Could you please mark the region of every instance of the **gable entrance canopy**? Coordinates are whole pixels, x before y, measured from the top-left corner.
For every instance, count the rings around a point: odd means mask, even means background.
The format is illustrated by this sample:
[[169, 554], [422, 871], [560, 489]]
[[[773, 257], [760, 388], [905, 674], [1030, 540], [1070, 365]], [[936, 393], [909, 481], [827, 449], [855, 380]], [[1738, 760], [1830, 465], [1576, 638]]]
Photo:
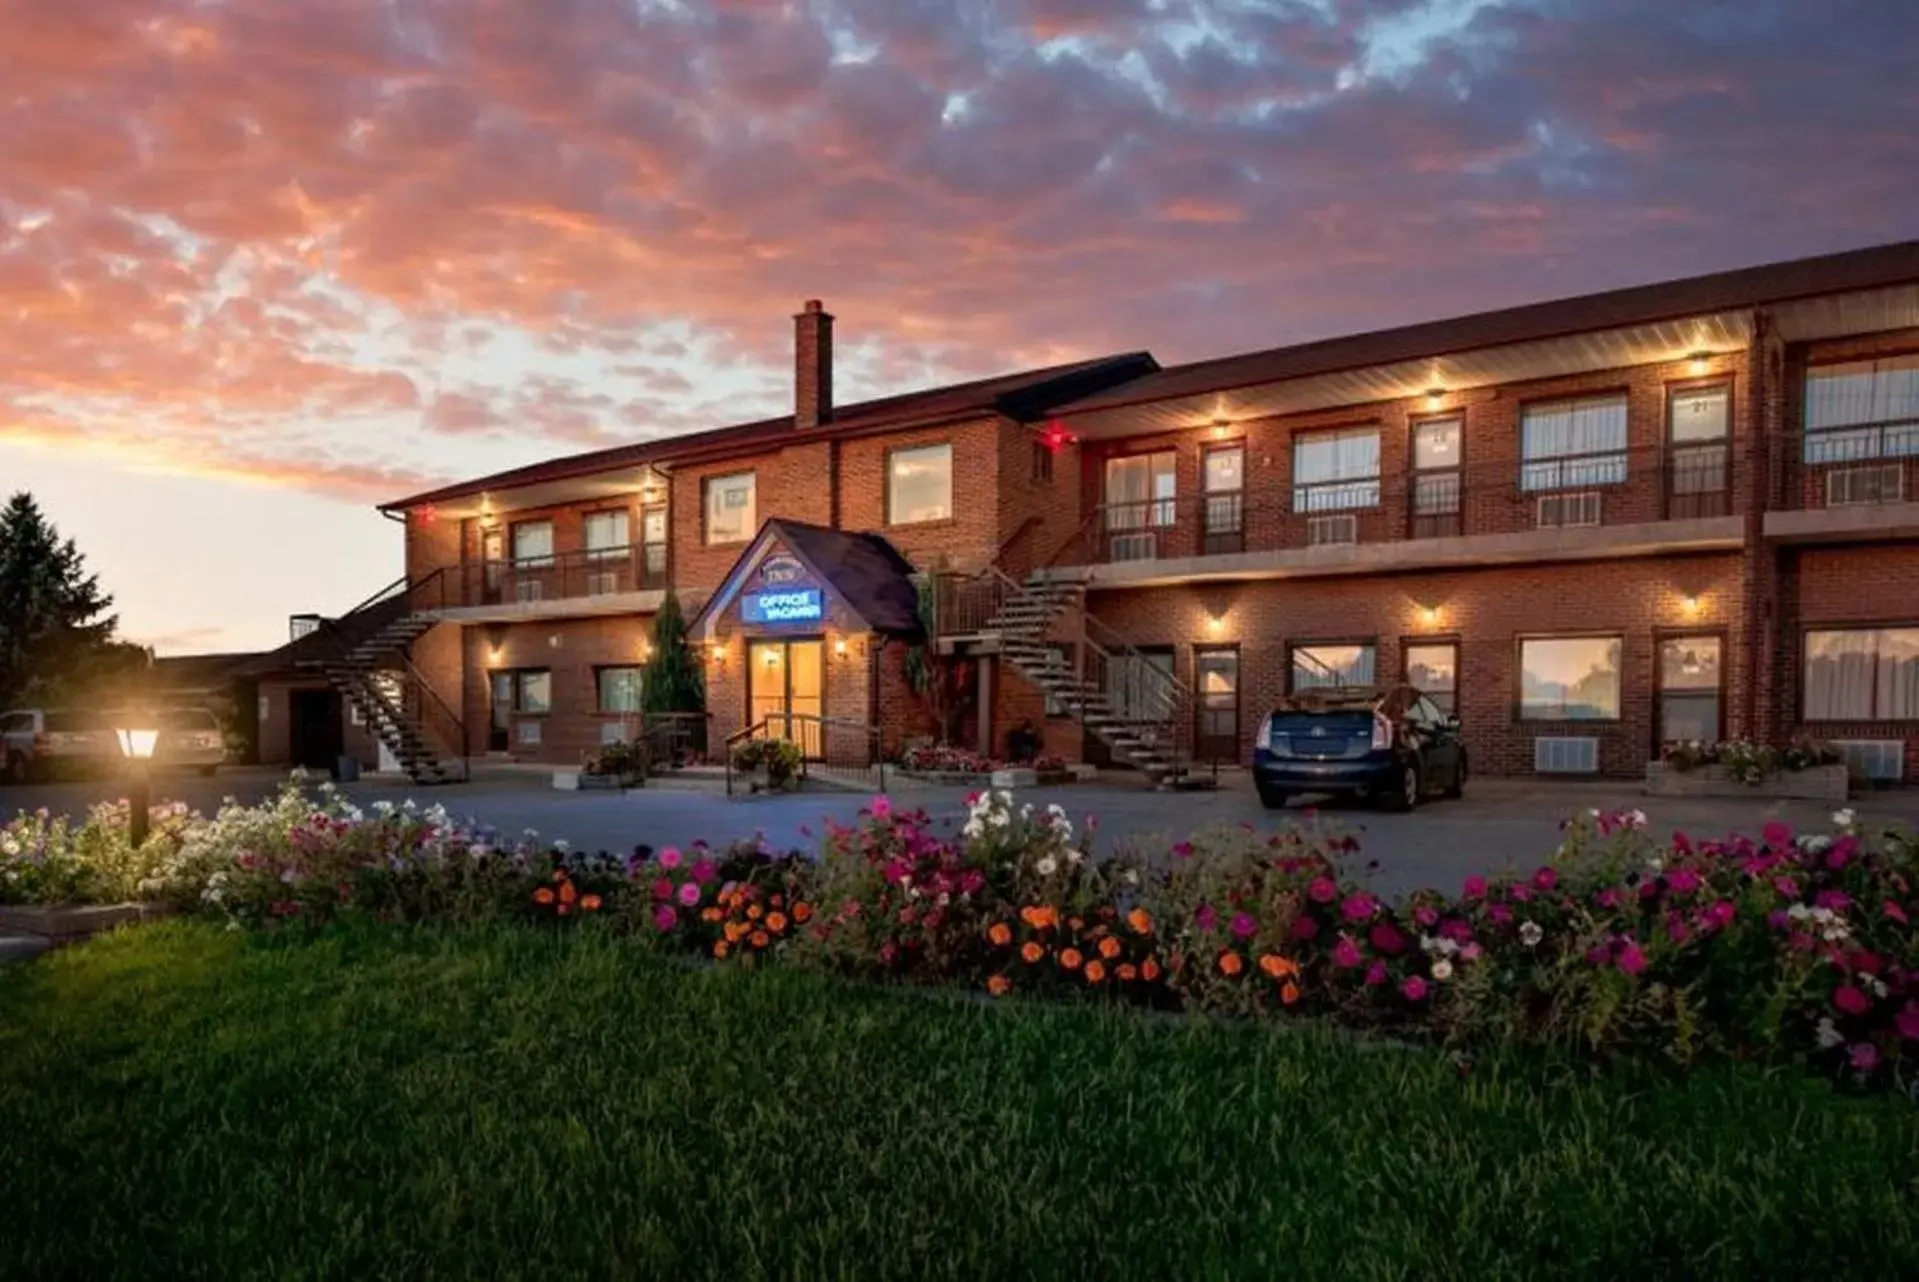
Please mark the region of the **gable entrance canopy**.
[[871, 632], [916, 639], [924, 635], [912, 565], [884, 538], [775, 518], [767, 520], [691, 625], [691, 634], [701, 643], [741, 629], [756, 633], [779, 634], [834, 629]]

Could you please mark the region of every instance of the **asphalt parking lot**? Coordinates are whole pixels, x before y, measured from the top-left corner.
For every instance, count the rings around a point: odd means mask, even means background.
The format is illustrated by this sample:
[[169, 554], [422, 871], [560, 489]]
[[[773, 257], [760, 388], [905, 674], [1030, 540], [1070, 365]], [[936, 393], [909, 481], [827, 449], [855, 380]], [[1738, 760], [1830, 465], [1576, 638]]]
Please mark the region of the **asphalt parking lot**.
[[[1558, 845], [1561, 821], [1582, 809], [1641, 808], [1655, 829], [1703, 835], [1758, 831], [1774, 817], [1798, 826], [1827, 824], [1831, 808], [1821, 804], [1646, 798], [1631, 781], [1478, 780], [1460, 801], [1430, 801], [1409, 815], [1386, 814], [1347, 804], [1318, 808], [1299, 802], [1282, 814], [1264, 811], [1248, 784], [1230, 781], [1215, 792], [1167, 794], [1119, 780], [1028, 790], [1034, 802], [1059, 802], [1077, 821], [1095, 819], [1094, 849], [1111, 850], [1119, 843], [1176, 839], [1209, 824], [1248, 824], [1267, 832], [1282, 822], [1326, 825], [1359, 835], [1362, 862], [1379, 861], [1370, 876], [1375, 889], [1393, 895], [1429, 886], [1455, 891], [1465, 876], [1535, 866]], [[528, 828], [579, 848], [625, 850], [642, 843], [658, 847], [703, 838], [716, 844], [763, 834], [776, 845], [816, 848], [824, 817], [851, 823], [870, 798], [854, 793], [813, 792], [733, 801], [711, 792], [664, 786], [615, 794], [554, 791], [545, 773], [510, 769], [479, 771], [472, 783], [420, 789], [398, 779], [369, 778], [341, 788], [361, 805], [380, 799], [442, 803], [455, 815], [512, 834]], [[208, 812], [230, 795], [250, 802], [275, 792], [284, 778], [268, 770], [239, 770], [208, 780], [188, 775], [155, 780], [154, 798], [178, 799]], [[111, 779], [0, 788], [0, 816], [41, 806], [70, 814], [124, 793], [123, 785]], [[939, 823], [957, 825], [968, 789], [902, 783], [889, 789], [896, 805], [922, 807]], [[1919, 789], [1873, 793], [1851, 803], [1863, 821], [1919, 826]]]

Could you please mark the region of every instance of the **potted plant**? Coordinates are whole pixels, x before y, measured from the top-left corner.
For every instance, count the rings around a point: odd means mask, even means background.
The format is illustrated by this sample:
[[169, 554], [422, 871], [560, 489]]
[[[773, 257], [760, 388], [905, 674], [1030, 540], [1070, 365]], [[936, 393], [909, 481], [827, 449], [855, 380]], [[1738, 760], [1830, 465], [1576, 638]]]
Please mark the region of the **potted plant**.
[[648, 765], [646, 744], [637, 741], [608, 744], [585, 755], [579, 785], [584, 789], [621, 789], [643, 785]]
[[749, 740], [739, 745], [734, 751], [732, 763], [734, 769], [750, 776], [752, 792], [791, 791], [798, 787], [803, 758], [799, 745], [785, 739], [769, 738]]
[[1849, 781], [1843, 754], [1831, 744], [1801, 737], [1782, 747], [1752, 740], [1734, 740], [1716, 743], [1681, 741], [1664, 745], [1660, 760], [1647, 764], [1646, 791], [1655, 796], [1746, 796], [1755, 793], [1776, 799], [1801, 799], [1841, 803], [1848, 797]]

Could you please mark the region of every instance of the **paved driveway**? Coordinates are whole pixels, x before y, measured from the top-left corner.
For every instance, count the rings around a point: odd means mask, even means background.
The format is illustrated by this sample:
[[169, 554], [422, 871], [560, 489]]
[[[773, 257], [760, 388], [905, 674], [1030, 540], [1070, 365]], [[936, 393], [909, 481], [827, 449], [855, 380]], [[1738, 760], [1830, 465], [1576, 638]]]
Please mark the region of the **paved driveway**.
[[[1249, 823], [1268, 832], [1279, 822], [1317, 823], [1358, 833], [1364, 860], [1380, 861], [1372, 879], [1379, 890], [1395, 894], [1430, 885], [1453, 891], [1467, 875], [1536, 866], [1557, 844], [1561, 819], [1580, 809], [1638, 807], [1658, 830], [1718, 835], [1735, 830], [1755, 833], [1773, 817], [1801, 826], [1826, 823], [1830, 808], [1814, 804], [1660, 799], [1641, 796], [1631, 782], [1548, 783], [1537, 780], [1475, 780], [1464, 800], [1430, 802], [1408, 816], [1343, 805], [1314, 810], [1295, 806], [1282, 817], [1263, 810], [1247, 785], [1230, 785], [1209, 793], [1164, 794], [1117, 782], [1029, 790], [1032, 801], [1058, 801], [1078, 820], [1089, 814], [1097, 818], [1097, 849], [1110, 849], [1118, 842], [1182, 836], [1204, 825]], [[853, 794], [815, 793], [733, 801], [712, 793], [653, 787], [620, 795], [555, 792], [543, 776], [517, 770], [484, 773], [471, 784], [417, 790], [400, 781], [366, 780], [343, 789], [363, 804], [380, 798], [441, 801], [455, 814], [512, 833], [529, 827], [580, 848], [626, 850], [637, 844], [685, 844], [700, 836], [716, 844], [763, 833], [777, 845], [814, 846], [823, 816], [851, 823], [868, 798]], [[268, 771], [243, 771], [206, 781], [191, 776], [157, 781], [154, 792], [210, 811], [228, 793], [250, 801], [273, 792], [280, 780]], [[0, 789], [0, 813], [42, 805], [71, 813], [122, 791], [111, 781]], [[1919, 789], [1869, 795], [1853, 805], [1863, 819], [1919, 826]], [[912, 786], [894, 788], [896, 804], [923, 806], [941, 823], [956, 825], [967, 789]]]

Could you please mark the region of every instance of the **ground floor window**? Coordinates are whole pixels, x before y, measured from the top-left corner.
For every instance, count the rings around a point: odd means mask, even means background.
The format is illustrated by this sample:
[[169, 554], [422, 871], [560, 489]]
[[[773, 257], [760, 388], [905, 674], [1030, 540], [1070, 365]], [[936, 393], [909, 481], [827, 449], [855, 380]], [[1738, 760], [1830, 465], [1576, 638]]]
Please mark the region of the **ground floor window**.
[[1519, 643], [1520, 692], [1519, 713], [1521, 720], [1618, 720], [1621, 714], [1621, 659], [1624, 640], [1618, 636], [1523, 638]]
[[1404, 651], [1405, 681], [1427, 696], [1434, 706], [1448, 716], [1457, 716], [1457, 694], [1459, 663], [1459, 647], [1457, 641], [1408, 643]]
[[1719, 636], [1686, 636], [1662, 640], [1659, 649], [1659, 724], [1662, 743], [1689, 742], [1713, 743], [1721, 737], [1722, 717], [1721, 703], [1723, 642]]
[[1804, 719], [1811, 721], [1919, 721], [1919, 626], [1885, 628], [1812, 630], [1805, 634], [1804, 689]]
[[517, 670], [513, 675], [513, 707], [516, 712], [535, 715], [548, 713], [551, 709], [551, 672], [545, 669]]
[[1198, 723], [1196, 729], [1198, 756], [1201, 760], [1237, 759], [1239, 750], [1239, 653], [1237, 647], [1197, 649], [1195, 659]]
[[823, 641], [817, 638], [801, 640], [755, 640], [748, 644], [748, 727], [764, 725], [767, 736], [786, 739], [799, 745], [808, 758], [818, 759], [823, 751], [823, 734], [825, 654]]
[[1374, 685], [1376, 670], [1376, 647], [1370, 643], [1315, 643], [1292, 646], [1289, 667], [1291, 688], [1294, 692], [1310, 689]]
[[603, 713], [628, 714], [641, 712], [643, 668], [637, 665], [602, 667], [596, 670], [599, 711]]

